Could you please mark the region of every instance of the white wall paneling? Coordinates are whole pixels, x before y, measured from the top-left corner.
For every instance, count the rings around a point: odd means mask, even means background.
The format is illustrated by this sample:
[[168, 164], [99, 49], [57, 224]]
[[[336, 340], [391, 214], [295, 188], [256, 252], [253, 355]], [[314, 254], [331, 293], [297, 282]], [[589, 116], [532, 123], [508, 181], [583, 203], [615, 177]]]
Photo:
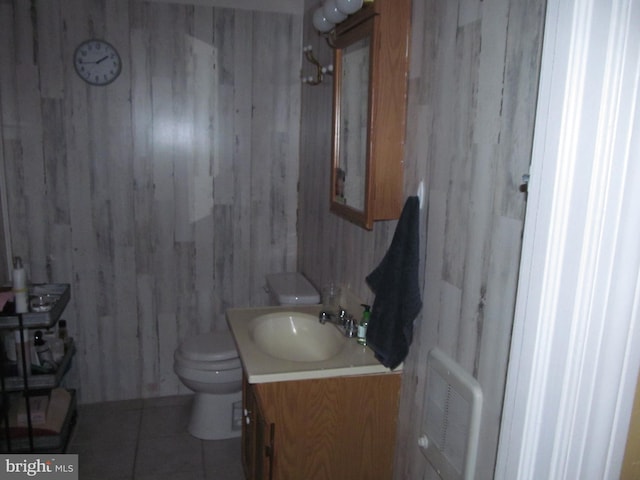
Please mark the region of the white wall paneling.
[[[33, 24], [28, 1], [0, 2], [0, 59], [3, 64], [0, 87], [2, 155], [5, 164], [7, 205], [13, 252], [26, 260], [31, 281], [72, 283], [72, 298], [65, 315], [79, 348], [69, 380], [79, 390], [81, 402], [157, 396], [186, 392], [172, 371], [173, 352], [182, 337], [211, 329], [225, 329], [224, 310], [231, 305], [259, 305], [268, 301], [262, 287], [267, 272], [295, 269], [299, 123], [301, 16], [288, 12], [222, 8], [218, 6], [139, 2], [134, 0], [100, 1], [35, 2], [37, 17]], [[106, 87], [89, 87], [75, 73], [70, 59], [77, 44], [89, 37], [102, 37], [117, 47], [123, 59], [122, 75]]]

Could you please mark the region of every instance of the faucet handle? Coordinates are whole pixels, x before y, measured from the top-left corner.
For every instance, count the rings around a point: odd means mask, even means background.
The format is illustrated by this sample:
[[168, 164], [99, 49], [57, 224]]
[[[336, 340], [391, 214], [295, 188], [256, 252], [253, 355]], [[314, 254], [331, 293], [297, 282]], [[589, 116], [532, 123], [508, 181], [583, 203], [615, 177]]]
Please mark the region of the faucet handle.
[[355, 335], [357, 331], [357, 327], [354, 319], [352, 315], [347, 315], [346, 318], [344, 325], [345, 331], [345, 335], [350, 338], [355, 336]]
[[319, 314], [319, 321], [321, 324], [325, 324], [326, 322], [330, 320], [330, 318], [331, 314], [326, 311], [321, 311]]
[[347, 324], [347, 320], [348, 321], [350, 316], [345, 309], [339, 306], [338, 307], [338, 323], [344, 327], [346, 328]]

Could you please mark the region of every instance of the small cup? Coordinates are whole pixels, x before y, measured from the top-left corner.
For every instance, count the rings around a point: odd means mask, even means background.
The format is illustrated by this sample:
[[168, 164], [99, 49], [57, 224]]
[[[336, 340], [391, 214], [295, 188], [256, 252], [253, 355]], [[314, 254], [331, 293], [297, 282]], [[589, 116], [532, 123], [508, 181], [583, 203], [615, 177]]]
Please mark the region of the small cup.
[[330, 312], [337, 312], [340, 306], [341, 298], [341, 289], [337, 284], [331, 283], [322, 288], [322, 299], [323, 309]]

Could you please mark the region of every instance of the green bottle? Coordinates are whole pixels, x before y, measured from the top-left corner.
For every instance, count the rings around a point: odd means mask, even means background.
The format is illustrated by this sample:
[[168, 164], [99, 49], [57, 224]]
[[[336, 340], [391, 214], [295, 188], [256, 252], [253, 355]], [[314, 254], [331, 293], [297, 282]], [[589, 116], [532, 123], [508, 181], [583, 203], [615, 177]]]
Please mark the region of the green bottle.
[[363, 304], [362, 305], [364, 308], [361, 321], [358, 326], [357, 333], [357, 341], [360, 345], [367, 346], [366, 335], [367, 329], [371, 313], [370, 309], [372, 308], [369, 305]]

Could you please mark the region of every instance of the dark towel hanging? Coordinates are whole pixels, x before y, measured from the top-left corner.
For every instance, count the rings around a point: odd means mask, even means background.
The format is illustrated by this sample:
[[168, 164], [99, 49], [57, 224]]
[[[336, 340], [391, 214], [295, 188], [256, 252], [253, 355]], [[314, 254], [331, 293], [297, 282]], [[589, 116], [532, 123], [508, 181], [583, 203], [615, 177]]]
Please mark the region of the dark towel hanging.
[[375, 295], [372, 312], [367, 331], [367, 343], [375, 353], [377, 359], [388, 368], [394, 369], [406, 358], [413, 335], [413, 322], [422, 307], [419, 283], [419, 197], [409, 197], [405, 203], [390, 246], [380, 264], [365, 279]]

